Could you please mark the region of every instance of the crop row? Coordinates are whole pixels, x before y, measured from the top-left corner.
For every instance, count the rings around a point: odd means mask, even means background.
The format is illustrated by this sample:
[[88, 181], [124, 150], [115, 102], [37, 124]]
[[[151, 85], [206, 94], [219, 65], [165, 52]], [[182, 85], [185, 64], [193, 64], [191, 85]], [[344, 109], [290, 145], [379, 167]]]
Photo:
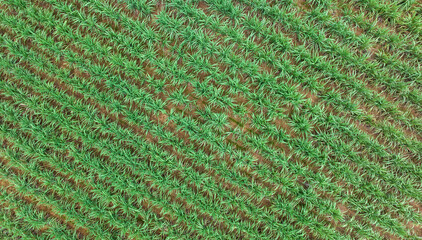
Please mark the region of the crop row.
[[[6, 100], [1, 106], [2, 125], [0, 137], [14, 146], [0, 154], [10, 161], [3, 168], [2, 175], [17, 187], [28, 186], [22, 189], [23, 194], [34, 196], [80, 226], [88, 223], [88, 235], [98, 238], [133, 237], [152, 237], [157, 233], [168, 238], [210, 237], [229, 239], [236, 237], [257, 238], [293, 238], [306, 235], [324, 238], [353, 238], [357, 235], [378, 239], [391, 234], [405, 238], [417, 238], [406, 226], [407, 222], [420, 223], [422, 217], [409, 206], [408, 202], [421, 200], [419, 181], [420, 169], [398, 152], [410, 152], [419, 159], [420, 144], [416, 139], [395, 129], [397, 123], [419, 129], [419, 119], [409, 115], [404, 116], [388, 100], [379, 106], [389, 106], [386, 112], [395, 114], [396, 124], [367, 120], [375, 130], [382, 132], [385, 139], [394, 141], [394, 150], [386, 150], [389, 145], [348, 122], [359, 123], [359, 119], [372, 119], [371, 115], [359, 111], [360, 102], [341, 102], [352, 117], [323, 109], [325, 105], [344, 96], [327, 93], [324, 85], [315, 85], [316, 78], [304, 78], [307, 73], [299, 69], [309, 63], [296, 66], [271, 54], [271, 50], [284, 51], [304, 62], [313, 61], [306, 49], [289, 45], [289, 39], [278, 37], [263, 24], [262, 30], [256, 28], [263, 19], [249, 18], [249, 29], [261, 39], [246, 38], [243, 33], [245, 15], [229, 2], [207, 1], [221, 13], [212, 12], [213, 18], [183, 2], [174, 1], [152, 19], [154, 1], [138, 5], [129, 3], [129, 7], [141, 9], [143, 20], [134, 19], [130, 11], [102, 1], [30, 2], [11, 0], [0, 14], [2, 25], [1, 49], [2, 95]], [[297, 76], [318, 94], [326, 94], [322, 105], [310, 100], [298, 90]], [[262, 65], [269, 63], [283, 71], [283, 76], [295, 75], [286, 83], [272, 71], [263, 70]], [[55, 173], [21, 161], [28, 157], [42, 165], [51, 166]], [[349, 211], [346, 215], [338, 210], [338, 201], [346, 201]], [[220, 23], [215, 16], [225, 19], [224, 15], [236, 16], [237, 21]], [[311, 63], [308, 67], [312, 73], [325, 72]], [[54, 196], [60, 196], [66, 204], [60, 206]], [[73, 211], [67, 206], [78, 205], [78, 211]], [[218, 42], [219, 33], [228, 41]], [[304, 189], [301, 180], [313, 187]], [[60, 229], [70, 236], [70, 229]], [[359, 152], [362, 147], [367, 147], [366, 153]], [[338, 72], [335, 79], [345, 77]], [[349, 218], [357, 214], [362, 219]], [[262, 2], [263, 10], [270, 8]], [[136, 223], [130, 219], [143, 219]]]

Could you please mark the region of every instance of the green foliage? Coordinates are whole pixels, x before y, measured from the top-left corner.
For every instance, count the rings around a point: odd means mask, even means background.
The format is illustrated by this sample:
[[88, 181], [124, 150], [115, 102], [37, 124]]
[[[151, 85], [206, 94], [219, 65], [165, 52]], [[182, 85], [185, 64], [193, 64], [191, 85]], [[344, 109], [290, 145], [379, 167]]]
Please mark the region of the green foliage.
[[422, 202], [421, 164], [422, 154], [422, 102], [421, 39], [419, 7], [415, 1], [395, 1], [355, 0], [351, 2], [326, 0], [297, 1], [165, 0], [127, 0], [39, 1], [3, 0], [0, 11], [0, 237], [30, 239], [379, 239], [385, 238], [418, 239], [422, 236], [410, 227], [422, 225], [422, 214], [414, 209]]

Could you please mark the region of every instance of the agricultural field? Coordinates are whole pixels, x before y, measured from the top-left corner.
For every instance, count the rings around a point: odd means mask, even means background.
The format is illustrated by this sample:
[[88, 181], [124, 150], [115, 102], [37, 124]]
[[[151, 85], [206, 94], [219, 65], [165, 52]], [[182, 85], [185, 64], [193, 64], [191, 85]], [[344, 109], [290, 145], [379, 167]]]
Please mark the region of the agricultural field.
[[0, 0], [0, 239], [258, 239], [394, 239], [422, 239], [422, 2], [414, 0], [161, 0]]

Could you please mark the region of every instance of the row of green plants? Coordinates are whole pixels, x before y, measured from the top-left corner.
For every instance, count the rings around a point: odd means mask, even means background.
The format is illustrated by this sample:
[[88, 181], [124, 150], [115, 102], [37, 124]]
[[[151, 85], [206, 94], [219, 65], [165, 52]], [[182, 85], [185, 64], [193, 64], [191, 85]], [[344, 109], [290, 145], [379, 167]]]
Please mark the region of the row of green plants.
[[[121, 150], [110, 144], [111, 140], [102, 140], [97, 137], [84, 132], [82, 136], [80, 132], [84, 129], [88, 129], [91, 123], [92, 124], [102, 130], [102, 133], [106, 133], [116, 135], [120, 142], [127, 141], [127, 136], [131, 135], [127, 129], [123, 129], [114, 123], [109, 123], [106, 118], [102, 117], [96, 116], [97, 113], [91, 107], [91, 111], [84, 112], [84, 118], [88, 121], [94, 119], [97, 121], [93, 123], [89, 122], [88, 123], [84, 122], [83, 126], [76, 126], [76, 122], [66, 124], [66, 126], [73, 128], [73, 134], [79, 134], [78, 137], [83, 137], [84, 141], [88, 144], [96, 146], [100, 150], [105, 152], [112, 159], [118, 163], [123, 164], [123, 163], [130, 164], [129, 167], [135, 170], [138, 172], [145, 168], [140, 163], [135, 161], [137, 157], [136, 155], [132, 156], [130, 151]], [[160, 148], [144, 142], [139, 136], [134, 136], [135, 139], [131, 141], [134, 147], [144, 154], [149, 152], [150, 156], [153, 160], [159, 160], [169, 165], [175, 161], [174, 157], [167, 154], [163, 158]], [[64, 106], [70, 107], [76, 114], [78, 110], [89, 109], [90, 105], [86, 106], [80, 105], [72, 106], [72, 102], [77, 102], [75, 99], [71, 100], [71, 98], [62, 92], [58, 92], [52, 85], [46, 85], [47, 89], [38, 88], [37, 90], [44, 94], [50, 93], [49, 95], [55, 92], [58, 94], [55, 99], [60, 102], [67, 100], [67, 102]], [[179, 171], [187, 171], [187, 169], [177, 165]], [[191, 195], [184, 195], [184, 199], [190, 199], [186, 197], [192, 198], [193, 195], [191, 191]], [[176, 215], [180, 218], [184, 215], [178, 211]], [[66, 117], [62, 116], [60, 122], [65, 122]], [[208, 231], [207, 234], [212, 234], [214, 231]], [[200, 202], [196, 202], [195, 207], [199, 205]], [[152, 173], [158, 169], [151, 169]], [[55, 117], [51, 111], [49, 114]], [[155, 172], [155, 176], [159, 176], [159, 174]], [[209, 205], [202, 205], [203, 208]], [[172, 189], [177, 189], [174, 185]], [[19, 76], [23, 78], [24, 74]], [[133, 161], [128, 162], [129, 159]], [[193, 200], [198, 201], [198, 199], [194, 199]], [[102, 126], [96, 126], [100, 124]], [[108, 144], [105, 147], [104, 144]], [[166, 206], [164, 203], [162, 206]]]
[[364, 31], [368, 34], [372, 36], [377, 40], [379, 44], [385, 45], [392, 51], [396, 50], [405, 54], [409, 57], [407, 58], [415, 59], [415, 62], [420, 64], [420, 60], [422, 56], [422, 50], [417, 40], [414, 35], [397, 32], [395, 30], [385, 26], [379, 26], [377, 16], [369, 15], [364, 11], [360, 12], [355, 11], [346, 4], [338, 6], [341, 12], [342, 17], [345, 21], [351, 25], [355, 25]]
[[99, 97], [99, 99], [100, 99], [100, 98]]
[[[100, 99], [102, 98], [97, 98]], [[39, 60], [38, 59], [38, 61], [39, 61]], [[76, 82], [77, 82], [77, 81], [76, 80]]]
[[[80, 150], [73, 144], [65, 140], [52, 135], [54, 128], [35, 125], [32, 121], [25, 116], [16, 114], [8, 117], [18, 117], [21, 121], [17, 123], [24, 129], [30, 128], [33, 135], [38, 138], [35, 140], [27, 139], [22, 137], [20, 133], [15, 130], [4, 131], [5, 136], [29, 156], [33, 157], [33, 161], [47, 163], [54, 167], [57, 170], [67, 175], [76, 182], [83, 183], [93, 189], [91, 195], [86, 195], [86, 189], [77, 189], [78, 194], [85, 194], [85, 197], [78, 196], [71, 204], [78, 203], [88, 207], [87, 203], [92, 203], [93, 200], [98, 201], [97, 207], [102, 207], [96, 212], [91, 208], [87, 215], [91, 220], [85, 224], [98, 221], [94, 218], [99, 218], [103, 222], [107, 222], [112, 226], [120, 228], [124, 237], [125, 232], [129, 232], [129, 236], [138, 237], [151, 237], [154, 230], [167, 228], [169, 231], [167, 237], [177, 239], [183, 239], [183, 232], [177, 232], [177, 228], [172, 229], [170, 224], [150, 211], [146, 212], [132, 203], [135, 202], [138, 204], [148, 196], [154, 204], [160, 203], [161, 196], [157, 196], [138, 184], [136, 180], [121, 176], [117, 173], [127, 171], [126, 169], [108, 164], [88, 152], [89, 147], [85, 146]], [[73, 163], [58, 155], [49, 155], [47, 149], [52, 146], [61, 146], [55, 148], [63, 152], [68, 150], [70, 156], [74, 158]], [[69, 182], [59, 178], [57, 182], [63, 184], [69, 189], [75, 188]], [[134, 224], [133, 219], [137, 219], [140, 215], [142, 220], [142, 225]], [[74, 196], [59, 189], [58, 194], [62, 196]], [[92, 179], [96, 174], [101, 181]], [[119, 208], [125, 217], [122, 220], [122, 214], [117, 211]], [[156, 174], [160, 174], [159, 169], [155, 169]], [[159, 206], [167, 206], [166, 203], [161, 203]], [[168, 211], [168, 207], [163, 209], [164, 213]], [[111, 202], [115, 207], [109, 208]], [[5, 110], [10, 112], [14, 108]], [[32, 149], [26, 146], [35, 146]], [[42, 127], [42, 131], [38, 130]], [[100, 210], [99, 214], [95, 215]], [[116, 157], [112, 155], [109, 157]]]
[[[385, 3], [373, 0], [355, 0], [350, 2], [358, 6], [379, 17], [383, 18], [384, 22], [388, 24], [392, 27], [399, 29], [404, 32], [409, 33], [421, 39], [422, 33], [422, 19], [420, 15], [416, 14], [416, 11], [402, 11], [403, 9], [396, 3]], [[419, 9], [420, 12], [420, 6]], [[406, 12], [406, 14], [403, 13]], [[413, 14], [410, 13], [413, 12]]]
[[[397, 130], [391, 127], [386, 123], [377, 123], [373, 121], [368, 120], [371, 125], [376, 126], [376, 129], [380, 129], [385, 131], [386, 136], [389, 136], [388, 140], [392, 141], [399, 143], [407, 142], [406, 146], [411, 146], [415, 147], [415, 144], [411, 145], [416, 141], [407, 140], [402, 134], [396, 134]], [[340, 95], [333, 92], [329, 92], [324, 96], [324, 95], [320, 97], [328, 101], [331, 103], [338, 103], [342, 100]], [[354, 106], [355, 110], [352, 110], [356, 115], [360, 113], [357, 117], [357, 119], [371, 119], [371, 117], [357, 110], [356, 106]], [[208, 23], [212, 23], [207, 25], [214, 25], [212, 19], [205, 20], [201, 18], [195, 18], [196, 22], [204, 23], [205, 26]], [[181, 8], [184, 7], [189, 7], [178, 1], [175, 5]], [[249, 43], [243, 43], [238, 41], [236, 42], [245, 46]], [[192, 14], [192, 8], [188, 9], [184, 9], [187, 14], [190, 9]], [[224, 33], [231, 32], [222, 30], [220, 30]], [[234, 34], [231, 34], [230, 37], [235, 38]], [[313, 80], [308, 79], [307, 82], [311, 82]], [[215, 75], [211, 75], [215, 79]], [[413, 150], [417, 152], [417, 148]], [[338, 110], [344, 110], [343, 108]], [[318, 86], [321, 87], [323, 86]], [[412, 166], [414, 165], [409, 165]]]
[[[186, 118], [178, 118], [177, 116], [172, 120], [176, 120], [180, 121], [181, 120], [186, 122], [186, 129], [190, 128], [193, 130], [190, 132], [195, 132], [202, 131], [202, 129], [200, 128], [192, 129], [191, 124], [192, 126], [192, 121], [190, 121]], [[227, 146], [221, 145], [220, 148], [216, 148], [216, 150], [223, 152], [227, 150]], [[207, 132], [203, 134], [204, 138], [208, 136], [205, 134], [212, 133], [213, 127], [212, 128], [208, 128]], [[257, 144], [260, 144], [260, 141], [262, 141], [262, 139], [257, 139], [259, 140], [251, 140]], [[221, 127], [221, 125], [217, 124], [216, 127], [220, 129], [219, 133], [224, 127], [225, 126]], [[207, 89], [206, 86], [202, 86], [202, 89], [205, 89], [207, 93], [208, 92], [212, 90]], [[148, 53], [148, 55], [153, 56], [156, 54], [152, 51]], [[169, 62], [163, 62], [155, 61], [159, 64], [166, 64]], [[266, 97], [264, 94], [263, 96], [259, 96], [258, 100], [259, 99], [262, 99]], [[260, 147], [261, 146], [260, 148], [265, 148], [265, 143], [263, 146], [261, 143]], [[217, 94], [222, 94], [224, 93], [220, 91], [217, 91]], [[119, 87], [122, 85], [118, 84], [120, 85], [115, 85], [115, 87]], [[228, 101], [222, 101], [222, 105]], [[222, 122], [222, 120], [218, 120], [215, 122]], [[291, 205], [290, 209], [294, 209], [293, 205], [292, 207]], [[157, 109], [160, 109], [160, 106], [157, 106]], [[293, 212], [292, 215], [293, 215], [298, 213]], [[201, 87], [198, 82], [198, 87]], [[219, 146], [216, 144], [212, 145], [215, 146]], [[146, 58], [150, 59], [150, 56]], [[235, 105], [233, 105], [229, 107], [233, 107]], [[216, 140], [215, 143], [219, 143]], [[109, 77], [111, 76], [103, 75]], [[264, 173], [267, 171], [263, 171]], [[55, 51], [59, 52], [58, 50]], [[306, 213], [305, 215], [302, 216], [306, 216]], [[198, 136], [197, 133], [196, 136]], [[115, 12], [114, 10], [113, 13]], [[224, 116], [223, 119], [224, 121]]]
[[[390, 128], [388, 128], [388, 125], [382, 124], [380, 124], [384, 130], [386, 130], [387, 134], [388, 132], [390, 137], [394, 137], [397, 136], [396, 131], [391, 132]], [[332, 98], [332, 96], [338, 96], [335, 94], [329, 93], [328, 92], [327, 97]], [[339, 99], [332, 99], [332, 102], [342, 102], [337, 100]], [[412, 142], [408, 142], [407, 146], [414, 146], [410, 143]], [[403, 135], [401, 134], [397, 134], [402, 136], [398, 139], [403, 139]], [[345, 106], [350, 106], [350, 104], [349, 104]], [[397, 142], [402, 142], [398, 140], [397, 140]], [[355, 106], [354, 106], [355, 108], [357, 107]], [[394, 133], [394, 134], [391, 133], [395, 132]], [[268, 56], [267, 54], [266, 56]], [[353, 108], [353, 105], [352, 106]]]
[[[320, 47], [326, 52], [331, 54], [333, 57], [337, 54], [343, 58], [344, 67], [348, 68], [351, 66], [365, 73], [371, 79], [375, 79], [376, 82], [384, 83], [385, 81], [392, 82], [394, 81], [399, 83], [405, 80], [400, 76], [394, 75], [390, 75], [390, 72], [388, 68], [387, 69], [383, 68], [381, 64], [375, 61], [371, 61], [370, 55], [366, 54], [361, 54], [357, 55], [354, 51], [349, 51], [349, 44], [339, 44], [335, 39], [331, 38], [325, 38], [321, 43], [317, 42]], [[311, 35], [317, 36], [319, 30], [319, 34], [325, 34], [328, 32], [320, 28], [316, 28], [315, 22], [308, 22], [309, 30], [305, 26], [305, 31], [309, 31], [310, 29], [314, 29], [315, 34], [310, 33], [311, 40], [314, 44], [318, 39]], [[328, 30], [332, 30], [331, 26], [334, 24], [335, 26], [339, 26], [341, 22], [337, 22], [329, 21], [331, 17], [331, 12], [337, 10], [331, 7], [330, 10], [326, 11], [325, 18], [318, 20], [324, 20], [317, 23], [321, 24], [323, 23], [328, 24]], [[420, 88], [421, 79], [413, 79], [414, 80], [407, 83], [410, 88], [413, 84]], [[343, 26], [342, 31], [338, 32], [342, 34], [349, 29], [348, 26]], [[355, 32], [348, 30], [349, 35]], [[414, 71], [417, 70], [410, 66], [409, 67]], [[306, 24], [306, 21], [302, 21], [302, 23]], [[326, 23], [328, 20], [331, 24]], [[361, 47], [369, 47], [365, 45]], [[307, 19], [306, 17], [301, 19]]]
[[[251, 30], [262, 31], [267, 35], [273, 34], [277, 37], [272, 41], [280, 49], [290, 51], [297, 60], [304, 61], [309, 66], [323, 73], [327, 77], [340, 82], [344, 87], [353, 89], [350, 96], [360, 96], [376, 106], [382, 111], [386, 111], [393, 116], [397, 115], [397, 105], [388, 101], [378, 93], [371, 90], [366, 87], [367, 83], [359, 78], [360, 74], [355, 71], [348, 71], [347, 74], [338, 69], [339, 62], [343, 61], [347, 70], [347, 64], [358, 65], [364, 69], [366, 75], [379, 74], [378, 69], [373, 64], [361, 63], [361, 59], [352, 56], [348, 51], [329, 39], [321, 32], [310, 25], [295, 17], [295, 12], [289, 12], [287, 8], [281, 8], [271, 7], [264, 1], [254, 1], [250, 3], [248, 2], [244, 3], [253, 8], [255, 12], [260, 12], [267, 17], [267, 25], [272, 25], [274, 21], [281, 23], [285, 29], [293, 31], [302, 39], [308, 39], [309, 42], [331, 55], [336, 61], [326, 59], [312, 54], [304, 45], [296, 47], [292, 45], [289, 47], [289, 40], [279, 33], [275, 34], [274, 27], [268, 29], [261, 23], [265, 20], [252, 19], [257, 23], [253, 24], [247, 24], [254, 26]], [[376, 85], [384, 86], [394, 95], [400, 94], [402, 96], [401, 103], [403, 104], [413, 101], [413, 107], [418, 109], [420, 105], [420, 101], [418, 91], [408, 87], [410, 85], [387, 76], [377, 76], [374, 80]], [[239, 6], [235, 6], [239, 8], [245, 8]]]
[[[375, 38], [365, 34], [357, 35], [350, 25], [346, 21], [339, 17], [336, 18], [332, 17], [332, 13], [337, 11], [340, 12], [341, 10], [337, 8], [331, 8], [329, 10], [319, 7], [317, 7], [305, 12], [303, 16], [316, 26], [327, 29], [330, 33], [334, 34], [340, 38], [340, 40], [344, 42], [345, 46], [354, 48], [357, 50], [353, 50], [358, 54], [365, 55], [365, 59], [372, 58], [372, 57], [379, 62], [380, 67], [401, 75], [406, 79], [414, 79], [417, 86], [420, 86], [421, 76], [421, 72], [416, 59], [407, 60], [401, 59], [401, 55], [404, 55], [404, 52], [396, 49], [393, 51], [385, 51], [379, 44]], [[372, 53], [364, 50], [375, 50], [377, 46], [380, 46], [381, 48]]]
[[382, 20], [386, 24], [398, 31], [407, 35], [413, 35], [409, 37], [420, 38], [420, 18], [417, 13], [421, 9], [416, 0], [404, 1], [382, 1], [382, 2], [370, 0], [354, 0], [346, 3], [342, 1], [320, 0], [313, 0], [308, 3], [316, 5], [326, 9], [335, 7], [334, 5], [340, 3], [342, 7], [348, 8], [353, 11], [353, 15], [359, 15], [359, 12], [364, 14], [369, 18], [373, 18]]
[[[34, 204], [23, 201], [18, 194], [10, 190], [8, 190], [2, 187], [0, 190], [0, 200], [3, 205], [2, 210], [0, 213], [0, 220], [2, 227], [7, 230], [7, 234], [0, 236], [6, 239], [52, 239], [52, 236], [56, 236], [60, 239], [70, 239], [76, 237], [76, 231], [74, 234], [70, 234], [65, 228], [65, 226], [61, 225], [56, 219], [47, 217], [45, 212], [37, 210]], [[2, 163], [2, 168], [5, 167]], [[1, 178], [4, 180], [3, 175]]]
[[[86, 216], [75, 211], [73, 204], [66, 204], [66, 202], [56, 199], [53, 195], [46, 193], [50, 190], [41, 189], [34, 185], [33, 178], [30, 178], [27, 173], [23, 175], [19, 175], [14, 172], [9, 168], [3, 166], [0, 171], [3, 178], [6, 178], [16, 189], [21, 195], [25, 196], [30, 197], [35, 200], [40, 204], [46, 205], [51, 207], [54, 211], [60, 215], [66, 214], [67, 220], [73, 220], [76, 227], [86, 227], [90, 230], [93, 235], [97, 236], [97, 239], [106, 238], [112, 238], [111, 233], [106, 233], [104, 229], [100, 226], [98, 222], [91, 222], [89, 225]], [[17, 162], [22, 160], [16, 159]], [[2, 127], [6, 127], [2, 123]], [[21, 167], [23, 162], [20, 162]]]
[[[357, 1], [348, 2], [342, 1], [320, 0], [312, 0], [308, 2], [310, 6], [317, 6], [326, 9], [339, 9], [343, 19], [350, 23], [355, 24], [366, 31], [369, 34], [374, 36], [379, 43], [383, 42], [389, 44], [393, 47], [402, 48], [405, 52], [417, 57], [421, 54], [420, 48], [417, 43], [418, 39], [418, 35], [410, 34], [401, 28], [396, 28], [396, 24], [382, 24], [383, 26], [379, 25], [381, 15], [373, 11], [368, 11], [368, 9], [360, 8], [356, 5], [363, 5]], [[402, 9], [411, 9], [415, 13], [409, 15], [414, 18], [418, 10], [419, 12], [421, 8], [413, 7], [416, 5], [414, 0], [409, 1], [402, 1], [394, 6], [408, 6]]]

